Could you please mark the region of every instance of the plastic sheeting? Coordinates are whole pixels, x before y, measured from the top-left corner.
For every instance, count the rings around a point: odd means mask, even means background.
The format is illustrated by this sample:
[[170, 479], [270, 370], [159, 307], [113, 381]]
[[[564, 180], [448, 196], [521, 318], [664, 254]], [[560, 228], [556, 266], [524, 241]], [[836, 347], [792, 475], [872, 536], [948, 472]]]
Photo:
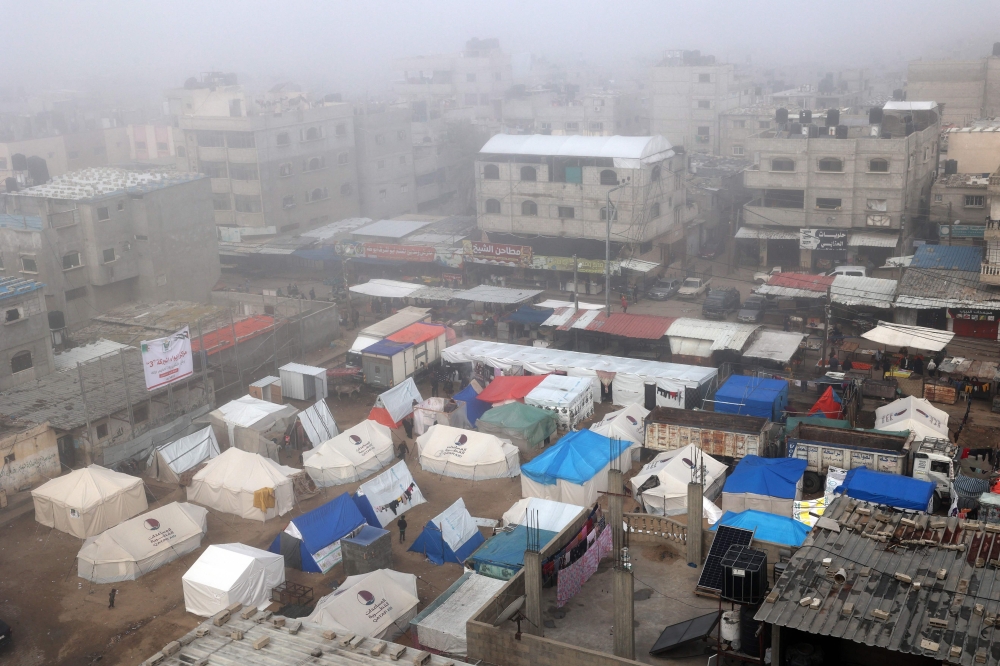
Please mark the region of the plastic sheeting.
[[558, 430], [556, 415], [547, 410], [517, 402], [513, 402], [491, 409], [478, 419], [478, 428], [481, 432], [493, 434], [501, 438], [508, 439], [521, 450], [538, 447]]
[[546, 375], [530, 375], [528, 376], [501, 376], [496, 378], [478, 394], [478, 400], [494, 404], [514, 400], [522, 400], [546, 379]]
[[375, 407], [380, 407], [385, 409], [390, 417], [395, 423], [399, 423], [402, 419], [413, 411], [414, 401], [418, 404], [423, 400], [412, 377], [408, 377], [405, 381], [379, 395], [376, 401]]
[[452, 477], [476, 480], [514, 477], [520, 474], [519, 451], [512, 444], [493, 435], [441, 425], [434, 425], [425, 433], [416, 439], [421, 467], [425, 470]]
[[721, 525], [754, 531], [754, 541], [763, 541], [796, 547], [802, 546], [810, 531], [810, 527], [794, 519], [754, 510], [748, 510], [738, 513], [727, 511], [710, 530], [715, 531]]
[[[485, 542], [469, 559], [476, 572], [485, 575], [502, 580], [508, 580], [516, 574], [523, 566], [524, 554], [528, 546], [528, 528], [522, 525], [516, 525], [512, 531], [500, 531]], [[557, 536], [556, 532], [541, 530], [537, 531], [539, 545], [543, 548]]]
[[609, 438], [631, 441], [640, 447], [644, 445], [645, 435], [645, 428], [644, 419], [650, 412], [640, 404], [633, 404], [621, 410], [609, 413], [600, 421], [590, 426], [591, 431]]
[[180, 475], [204, 461], [215, 457], [220, 454], [219, 446], [212, 427], [208, 426], [191, 434], [169, 443], [161, 445], [152, 451], [147, 462], [147, 476], [169, 483], [179, 483]]
[[507, 511], [502, 515], [502, 523], [504, 527], [512, 525], [527, 525], [529, 515], [533, 525], [540, 529], [558, 533], [579, 516], [581, 512], [585, 511], [585, 507], [577, 505], [534, 497], [520, 499]]
[[500, 589], [505, 585], [505, 581], [477, 574], [473, 572], [467, 572], [410, 622], [416, 627], [419, 646], [441, 653], [465, 657], [468, 651], [466, 631], [466, 625], [486, 603], [496, 596]]
[[298, 414], [298, 419], [310, 442], [314, 448], [339, 434], [338, 426], [325, 400], [319, 400], [311, 406]]
[[283, 531], [275, 537], [269, 548], [272, 553], [283, 554], [297, 545], [299, 552], [286, 559], [285, 566], [292, 566], [307, 572], [326, 573], [342, 560], [340, 540], [351, 535], [365, 525], [366, 521], [348, 493], [344, 493], [336, 498], [316, 508], [293, 519]]
[[768, 379], [733, 374], [716, 392], [713, 403], [715, 412], [754, 416], [776, 421], [782, 418], [788, 403], [788, 382], [784, 380]]
[[656, 384], [656, 405], [683, 409], [686, 403], [685, 397], [686, 391], [684, 384], [672, 380], [660, 378], [647, 378], [640, 375], [620, 372], [615, 375], [612, 385], [612, 401], [617, 405], [643, 404], [645, 396], [645, 383], [650, 380]]
[[285, 581], [284, 559], [279, 555], [238, 543], [210, 545], [182, 577], [182, 582], [186, 611], [204, 617], [211, 617], [234, 603], [262, 609], [270, 605], [271, 590]]
[[945, 348], [951, 341], [955, 334], [952, 332], [929, 328], [879, 321], [875, 328], [863, 333], [861, 337], [871, 341], [890, 346], [912, 348], [931, 351], [939, 351]]
[[592, 415], [594, 410], [594, 398], [591, 378], [550, 375], [543, 379], [524, 399], [525, 404], [535, 406], [550, 411], [557, 416], [559, 427], [566, 430]]
[[475, 427], [478, 420], [486, 411], [492, 408], [492, 404], [478, 399], [478, 394], [474, 385], [470, 384], [453, 396], [458, 401], [464, 402], [466, 406], [466, 415], [470, 423], [470, 427]]
[[855, 499], [902, 509], [925, 512], [931, 512], [931, 502], [934, 494], [935, 483], [894, 474], [872, 471], [863, 466], [849, 470], [843, 484], [836, 489], [835, 494], [843, 493]]
[[[414, 433], [418, 435], [423, 434], [430, 427], [437, 424], [449, 425], [456, 428], [471, 429], [472, 426], [467, 417], [465, 403], [456, 400], [454, 405], [449, 405], [449, 399], [441, 397], [431, 397], [420, 403], [414, 410]], [[449, 406], [453, 409], [448, 411]]]
[[626, 472], [631, 468], [631, 442], [612, 440], [588, 430], [570, 432], [522, 468], [522, 497], [536, 497], [585, 506], [591, 506], [597, 500], [599, 493], [607, 491], [607, 472], [613, 459], [617, 459], [616, 466]]
[[917, 440], [928, 438], [949, 439], [948, 421], [949, 417], [948, 413], [935, 407], [925, 399], [909, 396], [875, 409], [875, 425], [877, 429], [891, 432], [908, 431], [912, 432]]
[[824, 392], [809, 411], [809, 415], [816, 414], [821, 414], [826, 418], [836, 420], [840, 419], [843, 414], [843, 406], [841, 400], [834, 390], [832, 386], [828, 386]]
[[392, 462], [395, 456], [395, 450], [389, 428], [375, 421], [365, 420], [322, 444], [313, 450], [303, 452], [303, 467], [318, 487], [325, 487], [356, 482], [376, 472]]
[[[655, 515], [679, 515], [687, 512], [687, 490], [689, 482], [701, 480], [704, 487], [704, 498], [703, 515], [713, 524], [723, 513], [710, 501], [717, 497], [722, 487], [728, 467], [723, 463], [704, 453], [696, 445], [688, 445], [679, 449], [661, 453], [643, 467], [631, 480], [633, 496], [641, 502], [646, 512]], [[646, 484], [646, 489], [640, 490]]]
[[400, 462], [359, 487], [355, 500], [362, 513], [373, 527], [385, 527], [396, 520], [398, 516], [426, 501], [404, 462]]
[[449, 507], [428, 522], [421, 533], [408, 550], [412, 552], [423, 553], [426, 558], [438, 566], [448, 562], [462, 564], [485, 540], [476, 523], [466, 508], [463, 498], [460, 498]]
[[743, 458], [728, 478], [723, 489], [722, 506], [724, 511], [740, 512], [749, 509], [754, 509], [785, 516], [791, 517], [793, 501], [801, 499], [802, 477], [808, 464], [806, 460], [791, 458], [769, 459], [751, 455]]
[[[300, 470], [278, 464], [268, 458], [231, 447], [212, 460], [203, 468], [196, 473], [186, 491], [188, 500], [222, 512], [234, 514], [243, 518], [263, 521], [288, 512], [293, 508], [294, 499], [291, 476], [300, 473]], [[268, 487], [274, 491], [275, 506], [263, 511], [253, 505], [254, 492]]]
[[93, 536], [145, 511], [148, 507], [142, 479], [93, 465], [50, 480], [32, 491], [36, 521], [43, 525], [54, 528], [80, 538]]
[[320, 599], [306, 620], [339, 633], [385, 640], [391, 640], [408, 630], [410, 621], [416, 616], [419, 602], [415, 575], [403, 573], [387, 569], [380, 569], [367, 574], [347, 577], [336, 591]]

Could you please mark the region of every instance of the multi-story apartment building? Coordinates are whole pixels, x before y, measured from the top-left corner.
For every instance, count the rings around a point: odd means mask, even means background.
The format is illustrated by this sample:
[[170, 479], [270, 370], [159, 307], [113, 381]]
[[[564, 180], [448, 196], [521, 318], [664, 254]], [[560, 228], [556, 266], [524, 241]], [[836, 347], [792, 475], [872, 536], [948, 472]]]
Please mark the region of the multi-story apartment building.
[[989, 177], [987, 189], [987, 202], [989, 214], [984, 236], [987, 246], [984, 251], [981, 266], [980, 282], [991, 285], [1000, 285], [1000, 168]]
[[796, 118], [746, 140], [746, 151], [754, 163], [743, 175], [746, 188], [755, 191], [755, 199], [743, 207], [743, 226], [736, 234], [748, 259], [758, 258], [760, 264], [798, 265], [814, 268], [866, 258], [876, 264], [903, 249], [911, 236], [926, 238], [930, 230], [926, 223], [931, 184], [937, 170], [940, 121], [936, 102], [887, 102], [883, 109], [875, 109], [868, 119], [874, 122], [847, 126], [835, 112], [828, 112], [820, 124], [803, 123]]
[[211, 179], [216, 224], [222, 226], [274, 228], [277, 233], [309, 228], [360, 214], [352, 108], [348, 103], [310, 102], [302, 93], [274, 95], [252, 103], [232, 74], [205, 74], [201, 81], [189, 81], [183, 89], [168, 91], [168, 105], [186, 139], [187, 170], [207, 174]]
[[604, 136], [621, 135], [648, 135], [648, 111], [642, 111], [642, 98], [637, 93], [597, 92], [580, 94], [573, 91], [540, 88], [512, 94], [504, 103], [504, 132], [522, 134]]
[[112, 308], [132, 301], [159, 302], [169, 300], [205, 301], [220, 275], [217, 234], [213, 216], [211, 182], [203, 175], [188, 173], [159, 174], [104, 168], [81, 171], [55, 178], [50, 183], [3, 195], [4, 216], [0, 217], [0, 261], [5, 275], [19, 276], [43, 283], [47, 311], [60, 313], [70, 330]]
[[15, 275], [0, 276], [0, 324], [3, 328], [0, 337], [0, 391], [41, 377], [53, 371], [54, 365], [49, 323], [42, 291], [43, 285], [38, 282]]
[[909, 63], [906, 84], [906, 99], [933, 99], [943, 105], [942, 123], [964, 126], [977, 119], [1000, 116], [1000, 43], [996, 43], [990, 57], [969, 61], [914, 61]]
[[354, 123], [361, 214], [372, 219], [388, 219], [402, 214], [416, 212], [416, 190], [414, 174], [414, 150], [411, 132], [411, 111], [404, 105], [391, 105], [365, 104], [355, 108]]
[[769, 105], [760, 105], [739, 108], [720, 114], [719, 131], [720, 155], [724, 157], [746, 158], [748, 155], [746, 151], [746, 143], [747, 139], [773, 127], [775, 120], [775, 108]]

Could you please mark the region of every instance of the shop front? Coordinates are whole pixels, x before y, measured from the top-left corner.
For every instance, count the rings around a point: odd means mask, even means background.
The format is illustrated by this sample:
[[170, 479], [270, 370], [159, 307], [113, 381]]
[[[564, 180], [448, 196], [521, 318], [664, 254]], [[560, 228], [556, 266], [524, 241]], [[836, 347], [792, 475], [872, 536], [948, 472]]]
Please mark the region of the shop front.
[[809, 267], [813, 270], [828, 271], [838, 265], [847, 263], [848, 258], [847, 245], [847, 231], [842, 229], [816, 228], [805, 228], [800, 230], [799, 244], [800, 254], [800, 265]]
[[947, 312], [949, 317], [952, 321], [952, 330], [956, 336], [961, 337], [997, 340], [1000, 329], [998, 325], [1000, 321], [1000, 310], [989, 310], [955, 309], [950, 308]]

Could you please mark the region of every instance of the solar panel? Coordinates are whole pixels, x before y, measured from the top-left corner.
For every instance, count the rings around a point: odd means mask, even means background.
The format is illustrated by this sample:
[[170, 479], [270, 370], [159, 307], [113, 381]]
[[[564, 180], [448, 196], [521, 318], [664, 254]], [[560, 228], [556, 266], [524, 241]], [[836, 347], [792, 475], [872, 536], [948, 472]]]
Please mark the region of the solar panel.
[[699, 580], [697, 587], [721, 593], [723, 577], [722, 559], [732, 545], [749, 546], [753, 540], [754, 531], [721, 525], [717, 528], [716, 534]]
[[650, 650], [651, 655], [658, 656], [684, 644], [704, 637], [713, 630], [719, 618], [717, 611], [702, 616], [694, 618], [666, 627], [656, 642]]

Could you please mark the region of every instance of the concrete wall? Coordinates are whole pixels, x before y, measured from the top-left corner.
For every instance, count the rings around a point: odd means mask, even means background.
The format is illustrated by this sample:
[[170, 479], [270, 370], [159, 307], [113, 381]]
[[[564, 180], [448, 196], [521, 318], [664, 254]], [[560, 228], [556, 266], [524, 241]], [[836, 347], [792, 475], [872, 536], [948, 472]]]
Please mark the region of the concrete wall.
[[[945, 223], [951, 224], [958, 220], [964, 223], [981, 224], [985, 223], [989, 217], [989, 208], [986, 204], [987, 194], [987, 186], [944, 186], [940, 180], [935, 182], [931, 189], [932, 197], [930, 221], [939, 224]], [[984, 200], [984, 206], [976, 207], [966, 207], [966, 196], [981, 196]]]
[[416, 211], [416, 189], [415, 185], [411, 112], [407, 107], [389, 107], [368, 112], [363, 108], [359, 108], [355, 116], [355, 143], [357, 151], [358, 175], [361, 215], [373, 219], [388, 219], [402, 214]]
[[943, 115], [943, 123], [954, 123], [962, 126], [975, 119], [983, 117], [986, 77], [986, 59], [971, 61], [917, 61], [909, 63], [906, 87], [907, 100], [916, 100], [934, 101], [945, 104]]
[[61, 474], [56, 432], [46, 423], [0, 437], [0, 455], [9, 460], [0, 464], [0, 488], [11, 494], [28, 485], [36, 486]]
[[958, 173], [965, 174], [993, 174], [1000, 166], [1000, 131], [954, 131], [947, 133], [948, 144], [947, 159], [958, 161]]
[[[54, 371], [53, 355], [43, 293], [40, 289], [20, 296], [0, 300], [0, 332], [0, 390], [4, 390], [42, 377]], [[14, 374], [12, 370], [11, 361], [13, 356], [24, 351], [31, 352], [32, 367]], [[18, 308], [20, 318], [6, 323], [6, 311]]]

